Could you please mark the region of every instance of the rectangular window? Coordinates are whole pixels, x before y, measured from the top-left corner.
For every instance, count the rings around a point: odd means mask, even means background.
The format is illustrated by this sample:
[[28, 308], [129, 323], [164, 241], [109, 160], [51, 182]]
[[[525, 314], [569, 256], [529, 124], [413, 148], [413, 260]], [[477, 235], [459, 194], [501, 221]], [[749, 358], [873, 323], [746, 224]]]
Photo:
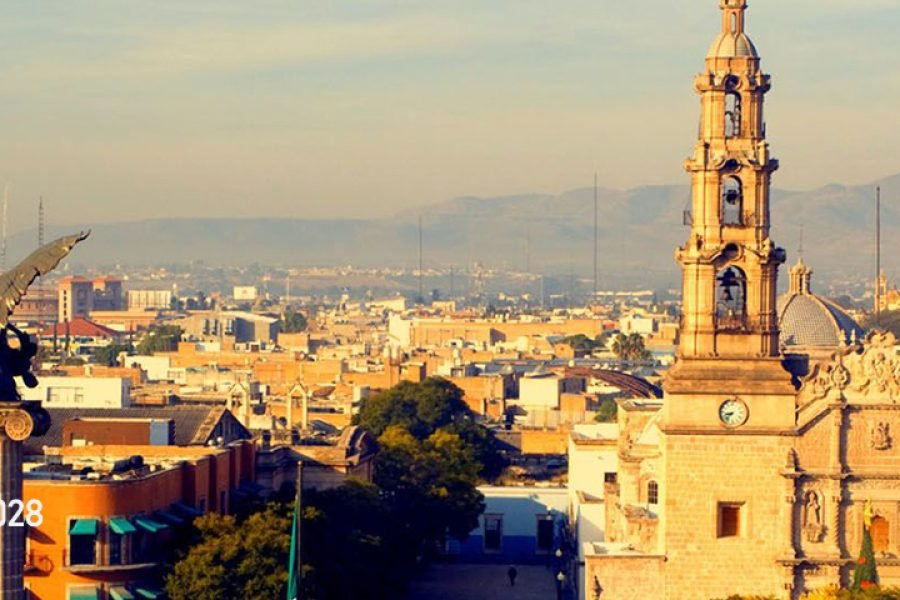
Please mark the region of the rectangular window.
[[737, 537], [743, 534], [742, 518], [743, 506], [741, 503], [719, 503], [718, 508], [717, 527], [718, 525], [718, 537], [722, 538], [727, 537]]
[[111, 531], [110, 530], [108, 543], [109, 549], [109, 565], [120, 565], [125, 564], [123, 552], [124, 542], [124, 536]]
[[552, 551], [554, 539], [554, 521], [552, 517], [545, 515], [539, 515], [537, 518], [537, 551], [540, 553], [548, 553]]
[[604, 475], [604, 482], [607, 483], [617, 483], [617, 473], [615, 472], [606, 472]]
[[502, 547], [502, 522], [503, 520], [501, 515], [484, 515], [484, 549], [488, 552], [499, 552]]
[[76, 535], [74, 534], [70, 536], [70, 557], [69, 564], [73, 566], [80, 565], [96, 565], [96, 535], [80, 534]]

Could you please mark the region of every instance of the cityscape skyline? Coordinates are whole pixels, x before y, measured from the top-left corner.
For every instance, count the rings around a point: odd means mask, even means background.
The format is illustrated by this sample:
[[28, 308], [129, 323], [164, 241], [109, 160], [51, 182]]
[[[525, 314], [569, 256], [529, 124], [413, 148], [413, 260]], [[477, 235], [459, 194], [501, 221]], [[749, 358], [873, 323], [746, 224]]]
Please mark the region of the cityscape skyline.
[[[50, 14], [33, 5], [11, 6], [4, 27], [7, 107], [1, 122], [15, 143], [0, 147], [0, 180], [10, 183], [10, 233], [33, 227], [37, 197], [45, 195], [54, 223], [106, 222], [159, 216], [250, 215], [321, 218], [360, 217], [410, 210], [456, 197], [558, 192], [589, 184], [595, 169], [603, 186], [616, 188], [688, 182], [679, 166], [695, 133], [695, 102], [685, 81], [698, 70], [708, 35], [705, 14], [655, 0], [636, 6], [598, 5], [578, 0], [561, 9], [536, 2], [501, 3], [437, 2], [426, 8], [403, 2], [291, 4], [273, 1], [249, 8], [232, 3], [156, 3], [151, 7], [127, 2], [111, 7], [92, 2], [71, 3]], [[900, 172], [900, 159], [889, 135], [898, 118], [890, 103], [900, 79], [881, 68], [900, 48], [891, 33], [900, 13], [894, 2], [798, 1], [785, 6], [772, 0], [756, 0], [748, 29], [774, 70], [778, 99], [767, 116], [770, 130], [779, 134], [772, 149], [784, 164], [775, 185], [788, 189], [812, 189], [829, 183], [864, 184]], [[846, 118], [847, 105], [855, 105], [865, 120]]]

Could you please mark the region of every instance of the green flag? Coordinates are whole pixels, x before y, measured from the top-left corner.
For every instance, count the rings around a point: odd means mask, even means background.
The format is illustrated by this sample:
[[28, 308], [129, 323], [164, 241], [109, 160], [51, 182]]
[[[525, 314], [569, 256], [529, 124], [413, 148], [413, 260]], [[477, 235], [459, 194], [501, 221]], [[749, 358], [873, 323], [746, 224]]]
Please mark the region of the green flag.
[[299, 600], [300, 576], [300, 546], [298, 522], [299, 503], [295, 503], [292, 525], [291, 539], [288, 570], [287, 600]]

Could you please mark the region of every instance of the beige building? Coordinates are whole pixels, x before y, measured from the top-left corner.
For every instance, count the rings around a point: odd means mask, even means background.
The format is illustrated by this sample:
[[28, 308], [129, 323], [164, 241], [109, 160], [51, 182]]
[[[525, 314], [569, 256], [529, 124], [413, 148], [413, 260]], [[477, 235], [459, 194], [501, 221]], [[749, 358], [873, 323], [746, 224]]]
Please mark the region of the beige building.
[[618, 479], [606, 485], [603, 541], [582, 540], [586, 565], [581, 590], [585, 598], [701, 600], [743, 593], [795, 599], [803, 592], [830, 584], [848, 584], [861, 545], [864, 505], [870, 500], [875, 513], [871, 528], [882, 584], [900, 584], [900, 445], [894, 439], [900, 428], [900, 364], [893, 335], [874, 333], [861, 341], [859, 328], [841, 309], [811, 293], [809, 269], [800, 262], [791, 272], [791, 291], [776, 302], [777, 271], [787, 257], [770, 238], [769, 186], [778, 162], [769, 155], [763, 116], [764, 97], [772, 85], [745, 30], [746, 0], [721, 0], [722, 30], [710, 48], [704, 72], [694, 80], [702, 105], [699, 140], [686, 168], [691, 173], [693, 192], [690, 237], [675, 256], [683, 271], [683, 313], [677, 362], [666, 376], [663, 406], [652, 414], [621, 403]]

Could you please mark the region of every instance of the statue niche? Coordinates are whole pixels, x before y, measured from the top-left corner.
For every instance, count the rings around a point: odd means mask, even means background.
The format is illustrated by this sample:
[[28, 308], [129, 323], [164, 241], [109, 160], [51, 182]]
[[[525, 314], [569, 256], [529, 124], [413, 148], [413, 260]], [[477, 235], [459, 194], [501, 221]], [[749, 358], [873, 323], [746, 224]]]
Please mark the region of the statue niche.
[[822, 510], [822, 502], [818, 491], [808, 491], [804, 497], [805, 500], [803, 508], [802, 529], [806, 540], [811, 543], [816, 543], [820, 542], [824, 533], [824, 528]]
[[892, 446], [892, 439], [890, 433], [890, 424], [886, 422], [879, 422], [874, 425], [872, 430], [871, 445], [874, 450], [882, 451], [890, 449]]

